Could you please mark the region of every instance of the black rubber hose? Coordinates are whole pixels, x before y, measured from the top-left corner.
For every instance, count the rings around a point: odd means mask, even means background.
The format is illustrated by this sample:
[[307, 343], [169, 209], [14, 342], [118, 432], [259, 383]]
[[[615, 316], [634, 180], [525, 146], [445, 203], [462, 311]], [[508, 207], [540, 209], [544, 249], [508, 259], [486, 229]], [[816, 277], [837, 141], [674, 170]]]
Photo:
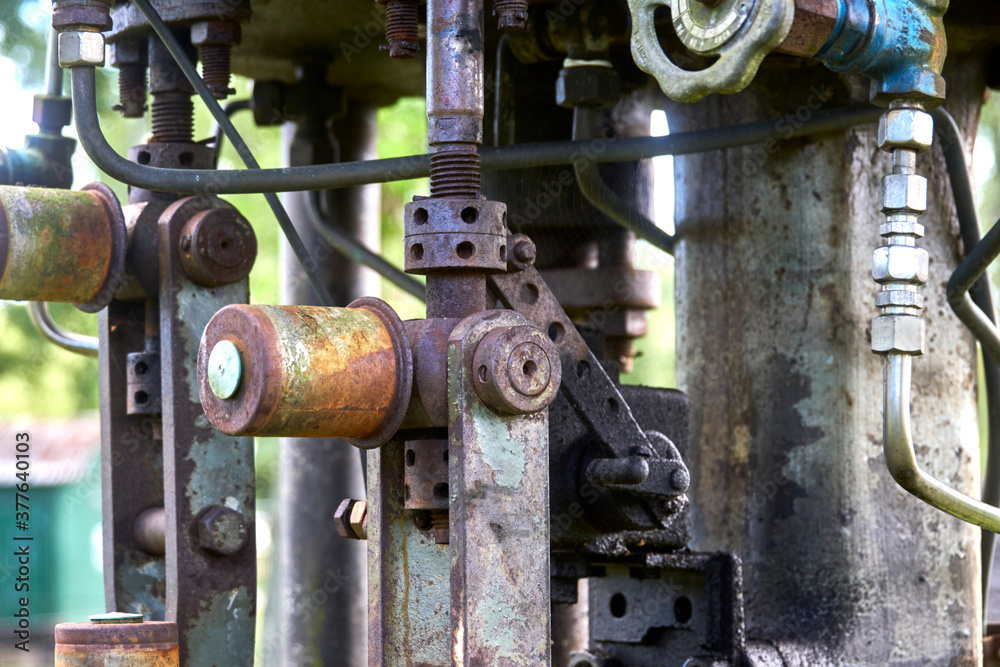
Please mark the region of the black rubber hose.
[[[587, 160], [580, 160], [573, 164], [575, 177], [581, 193], [589, 203], [611, 220], [662, 251], [672, 255], [674, 250], [674, 237], [661, 229], [641, 211], [635, 206], [619, 197], [607, 184], [600, 172], [598, 164]], [[597, 110], [589, 107], [579, 106], [574, 109], [573, 139], [579, 140], [587, 136], [594, 136], [598, 129]]]
[[[249, 171], [244, 173], [259, 171], [260, 167], [252, 152], [202, 78], [175, 35], [167, 26], [148, 0], [133, 0], [133, 4], [140, 10], [155, 32], [226, 135]], [[315, 262], [311, 261], [309, 253], [280, 200], [274, 192], [265, 192], [264, 196], [286, 239], [322, 305], [331, 307], [336, 305], [328, 289], [317, 276]], [[90, 68], [91, 76], [95, 72]]]
[[[243, 99], [241, 100], [234, 100], [227, 103], [224, 108], [227, 117], [232, 118], [235, 113], [242, 111], [251, 109], [251, 99]], [[221, 151], [225, 138], [225, 134], [223, 128], [217, 124], [215, 135], [214, 146], [216, 151], [215, 162], [217, 168], [218, 162], [221, 155]]]
[[[980, 243], [981, 231], [972, 182], [964, 150], [964, 138], [954, 119], [944, 108], [939, 107], [931, 111], [945, 158], [966, 258], [954, 272], [948, 284], [948, 300], [959, 317], [972, 331], [983, 346], [983, 368], [987, 413], [987, 462], [982, 494], [982, 501], [995, 507], [1000, 505], [1000, 408], [1000, 365], [995, 357], [987, 352], [987, 338], [980, 338], [973, 325], [983, 323], [980, 317], [984, 318], [995, 336], [996, 315], [989, 276], [982, 270], [975, 274], [978, 278], [970, 278], [987, 247]], [[983, 529], [981, 540], [983, 616], [984, 629], [988, 615], [991, 574], [996, 545], [996, 534]], [[979, 309], [967, 309], [966, 298], [971, 290], [971, 300]], [[1000, 226], [998, 224], [987, 235], [988, 240]], [[968, 320], [963, 316], [963, 312], [970, 316]], [[962, 304], [956, 310], [956, 302]], [[960, 291], [965, 293], [959, 298]]]
[[[185, 194], [237, 194], [334, 189], [426, 177], [431, 169], [429, 155], [273, 169], [225, 170], [168, 169], [139, 165], [120, 156], [108, 143], [100, 127], [95, 90], [95, 75], [93, 67], [74, 67], [72, 73], [72, 87], [79, 141], [96, 166], [113, 178], [134, 187]], [[789, 127], [774, 120], [654, 137], [548, 142], [484, 148], [481, 155], [482, 169], [488, 171], [572, 164], [581, 160], [597, 163], [632, 161], [660, 155], [681, 155], [837, 130], [878, 121], [880, 110], [868, 105], [819, 112], [797, 127]]]

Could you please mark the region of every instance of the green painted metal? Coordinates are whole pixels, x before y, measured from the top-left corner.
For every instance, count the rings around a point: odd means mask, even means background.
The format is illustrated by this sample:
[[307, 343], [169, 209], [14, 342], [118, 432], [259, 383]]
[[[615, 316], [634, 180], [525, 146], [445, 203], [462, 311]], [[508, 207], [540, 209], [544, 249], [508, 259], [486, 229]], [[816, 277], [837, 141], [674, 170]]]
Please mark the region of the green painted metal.
[[528, 415], [500, 415], [483, 403], [475, 388], [473, 361], [477, 346], [489, 332], [502, 327], [531, 326], [526, 317], [509, 310], [486, 311], [466, 318], [451, 333], [448, 343], [449, 454], [452, 665], [550, 665], [551, 659], [548, 421], [547, 410]]
[[211, 353], [209, 359], [208, 375], [209, 383], [214, 394], [221, 399], [228, 399], [236, 393], [242, 377], [242, 365], [239, 351], [235, 344], [227, 340], [223, 340], [216, 344]]

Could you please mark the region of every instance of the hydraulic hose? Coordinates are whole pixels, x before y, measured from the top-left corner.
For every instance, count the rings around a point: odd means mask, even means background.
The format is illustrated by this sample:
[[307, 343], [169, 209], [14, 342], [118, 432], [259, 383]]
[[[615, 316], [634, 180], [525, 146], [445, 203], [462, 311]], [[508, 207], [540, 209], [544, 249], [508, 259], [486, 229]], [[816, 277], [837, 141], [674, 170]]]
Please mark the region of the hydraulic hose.
[[[427, 154], [395, 158], [271, 169], [227, 170], [168, 169], [139, 165], [119, 155], [108, 143], [100, 127], [95, 90], [95, 73], [93, 67], [74, 67], [72, 73], [72, 85], [79, 141], [93, 162], [111, 177], [134, 187], [185, 194], [238, 194], [333, 189], [425, 177], [429, 175], [430, 159]], [[570, 164], [582, 159], [597, 163], [632, 161], [660, 155], [681, 155], [828, 132], [878, 121], [879, 110], [869, 105], [859, 105], [820, 112], [794, 129], [770, 120], [720, 128], [653, 137], [547, 142], [487, 148], [482, 149], [482, 165], [484, 172]]]

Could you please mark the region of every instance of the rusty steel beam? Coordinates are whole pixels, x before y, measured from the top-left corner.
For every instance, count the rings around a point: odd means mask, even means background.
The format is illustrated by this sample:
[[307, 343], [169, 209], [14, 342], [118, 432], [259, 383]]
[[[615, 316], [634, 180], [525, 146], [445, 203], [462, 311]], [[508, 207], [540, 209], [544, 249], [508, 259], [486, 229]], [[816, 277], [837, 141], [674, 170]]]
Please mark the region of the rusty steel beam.
[[[381, 444], [396, 431], [408, 407], [412, 382], [412, 356], [402, 323], [388, 305], [373, 297], [359, 300], [349, 308], [328, 308], [308, 306], [235, 306], [223, 309], [213, 317], [204, 333], [198, 365], [199, 389], [208, 418], [221, 432], [232, 434], [268, 436], [351, 437], [367, 448]], [[235, 380], [231, 393], [223, 394], [213, 380], [228, 372]], [[235, 346], [238, 356], [232, 356], [229, 368], [219, 368], [221, 346]]]
[[182, 229], [192, 217], [211, 207], [228, 206], [217, 200], [193, 197], [176, 201], [161, 216], [158, 227], [165, 499], [166, 523], [166, 617], [178, 624], [181, 662], [187, 667], [250, 664], [253, 658], [256, 609], [255, 488], [253, 439], [227, 436], [211, 428], [199, 402], [195, 368], [201, 334], [213, 314], [225, 305], [247, 302], [249, 295], [247, 280], [211, 289], [200, 285], [185, 272], [182, 262]]

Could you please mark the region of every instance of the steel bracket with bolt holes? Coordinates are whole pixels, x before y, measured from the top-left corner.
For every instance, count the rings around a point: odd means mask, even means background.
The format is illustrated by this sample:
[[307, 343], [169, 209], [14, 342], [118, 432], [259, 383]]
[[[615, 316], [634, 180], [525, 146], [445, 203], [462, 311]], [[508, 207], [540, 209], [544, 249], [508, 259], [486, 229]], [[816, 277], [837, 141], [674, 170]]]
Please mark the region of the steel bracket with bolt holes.
[[201, 286], [185, 272], [180, 244], [184, 225], [207, 207], [226, 206], [217, 200], [191, 197], [174, 202], [161, 216], [158, 228], [163, 419], [163, 468], [165, 484], [166, 535], [166, 619], [178, 623], [181, 663], [189, 667], [249, 664], [253, 659], [256, 611], [255, 486], [253, 438], [227, 436], [212, 428], [200, 404], [195, 368], [202, 333], [209, 320], [222, 306], [249, 301], [249, 291], [246, 276], [234, 283], [212, 288]]

